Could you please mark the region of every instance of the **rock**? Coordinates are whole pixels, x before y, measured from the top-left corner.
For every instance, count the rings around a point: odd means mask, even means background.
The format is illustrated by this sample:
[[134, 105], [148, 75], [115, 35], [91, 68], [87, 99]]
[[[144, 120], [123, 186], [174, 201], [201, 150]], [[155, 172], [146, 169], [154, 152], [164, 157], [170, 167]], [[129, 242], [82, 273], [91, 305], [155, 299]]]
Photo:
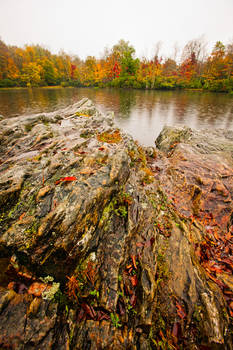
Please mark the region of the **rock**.
[[129, 349], [173, 348], [194, 349], [202, 347], [230, 349], [232, 345], [231, 331], [232, 301], [232, 247], [232, 165], [233, 136], [230, 132], [214, 131], [209, 136], [207, 131], [199, 132], [188, 129], [164, 128], [156, 142], [159, 149], [140, 147], [126, 134], [115, 126], [112, 114], [106, 117], [97, 110], [90, 100], [85, 99], [68, 108], [51, 113], [16, 118], [0, 121], [1, 138], [0, 155], [0, 201], [1, 205], [0, 228], [1, 275], [0, 306], [0, 346], [15, 349]]

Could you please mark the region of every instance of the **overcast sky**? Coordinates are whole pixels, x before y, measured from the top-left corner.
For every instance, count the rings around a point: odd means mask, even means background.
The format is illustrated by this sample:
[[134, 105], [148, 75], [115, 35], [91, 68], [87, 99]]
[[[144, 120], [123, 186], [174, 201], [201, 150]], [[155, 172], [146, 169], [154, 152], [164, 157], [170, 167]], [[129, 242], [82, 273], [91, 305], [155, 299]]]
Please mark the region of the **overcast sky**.
[[98, 57], [103, 52], [105, 47], [112, 47], [120, 38], [130, 42], [136, 50], [137, 55], [150, 57], [153, 53], [156, 42], [162, 41], [161, 54], [172, 55], [175, 42], [182, 48], [190, 40], [204, 35], [209, 44], [209, 48], [213, 47], [214, 43], [219, 40], [226, 44], [233, 39], [233, 0], [107, 0], [0, 0], [0, 38], [9, 45], [23, 46], [27, 44], [41, 44], [56, 54], [61, 48], [70, 54], [76, 54], [81, 58], [91, 55]]

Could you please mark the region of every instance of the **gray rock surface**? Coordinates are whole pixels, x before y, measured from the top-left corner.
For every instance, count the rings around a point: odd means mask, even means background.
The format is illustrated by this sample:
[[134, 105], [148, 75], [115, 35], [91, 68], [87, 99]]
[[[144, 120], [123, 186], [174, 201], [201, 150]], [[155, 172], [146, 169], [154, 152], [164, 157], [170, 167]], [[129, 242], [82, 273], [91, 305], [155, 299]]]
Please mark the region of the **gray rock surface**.
[[87, 98], [63, 110], [21, 118], [17, 117], [0, 121], [0, 207], [0, 348], [23, 349], [199, 349], [232, 349], [232, 285], [232, 196], [233, 192], [232, 175], [233, 135], [229, 132], [215, 131], [210, 134], [206, 131], [200, 133], [187, 128], [181, 129], [165, 128], [157, 139], [157, 148], [142, 148], [128, 135], [115, 127], [113, 115], [103, 116]]

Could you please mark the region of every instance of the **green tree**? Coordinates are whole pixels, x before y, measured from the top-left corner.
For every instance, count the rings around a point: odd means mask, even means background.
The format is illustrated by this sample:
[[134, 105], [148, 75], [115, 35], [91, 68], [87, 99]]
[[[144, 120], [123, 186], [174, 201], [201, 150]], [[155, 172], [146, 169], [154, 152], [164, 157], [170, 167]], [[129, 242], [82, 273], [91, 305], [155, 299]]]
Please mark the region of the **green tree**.
[[44, 59], [41, 64], [43, 69], [43, 76], [44, 80], [47, 85], [56, 85], [58, 76], [57, 74], [57, 70], [54, 65], [53, 62], [47, 59]]

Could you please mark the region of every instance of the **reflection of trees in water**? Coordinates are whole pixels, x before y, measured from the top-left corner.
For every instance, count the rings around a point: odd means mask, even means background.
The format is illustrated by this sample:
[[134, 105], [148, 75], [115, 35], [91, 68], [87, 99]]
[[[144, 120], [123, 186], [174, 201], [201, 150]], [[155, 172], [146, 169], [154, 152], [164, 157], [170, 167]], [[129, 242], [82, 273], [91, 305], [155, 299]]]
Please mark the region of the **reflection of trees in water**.
[[133, 108], [136, 104], [136, 91], [134, 90], [120, 90], [119, 93], [119, 114], [120, 114], [122, 118], [129, 118], [131, 114], [131, 112]]
[[114, 111], [117, 119], [118, 115], [128, 123], [131, 118], [138, 119], [139, 124], [135, 123], [139, 129], [143, 124], [145, 128], [153, 129], [162, 127], [165, 123], [174, 124], [186, 124], [192, 127], [222, 127], [233, 128], [233, 114], [232, 97], [224, 94], [205, 93], [201, 93], [186, 91], [151, 91], [114, 89], [72, 88], [33, 88], [31, 89], [9, 90], [0, 91], [0, 114], [12, 116], [17, 114], [46, 112], [65, 107], [78, 101], [84, 97], [90, 98], [103, 112]]

